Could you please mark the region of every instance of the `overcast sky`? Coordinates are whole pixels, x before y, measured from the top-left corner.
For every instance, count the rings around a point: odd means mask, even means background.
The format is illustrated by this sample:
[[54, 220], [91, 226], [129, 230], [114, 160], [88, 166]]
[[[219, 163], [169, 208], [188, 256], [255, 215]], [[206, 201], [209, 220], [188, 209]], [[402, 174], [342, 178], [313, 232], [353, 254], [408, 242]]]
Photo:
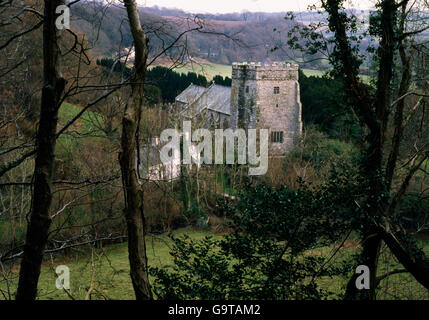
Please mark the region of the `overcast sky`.
[[[295, 11], [305, 11], [309, 5], [313, 4], [319, 0], [137, 0], [140, 5], [164, 7], [181, 9], [188, 12], [197, 13], [226, 13], [247, 11], [272, 12]], [[371, 8], [375, 0], [347, 0], [351, 3], [350, 7], [366, 9]]]

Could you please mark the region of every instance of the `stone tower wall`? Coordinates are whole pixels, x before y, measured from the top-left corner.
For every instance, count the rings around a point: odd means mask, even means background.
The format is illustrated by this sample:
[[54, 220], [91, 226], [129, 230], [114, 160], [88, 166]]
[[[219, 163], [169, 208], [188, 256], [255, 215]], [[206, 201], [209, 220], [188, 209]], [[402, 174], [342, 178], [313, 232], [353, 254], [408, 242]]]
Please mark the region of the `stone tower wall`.
[[238, 127], [243, 128], [256, 128], [257, 109], [256, 111], [257, 96], [256, 67], [255, 65], [241, 64], [233, 64], [232, 74], [231, 97], [231, 124], [234, 129]]
[[[260, 63], [234, 63], [232, 73], [231, 108], [232, 127], [269, 129], [271, 138], [271, 132], [283, 132], [283, 143], [270, 143], [270, 155], [275, 156], [280, 156], [285, 154], [293, 144], [294, 140], [301, 135], [302, 130], [300, 93], [298, 79], [298, 66], [284, 63], [275, 63], [262, 66]], [[279, 93], [275, 95], [274, 90], [275, 86], [279, 88]]]

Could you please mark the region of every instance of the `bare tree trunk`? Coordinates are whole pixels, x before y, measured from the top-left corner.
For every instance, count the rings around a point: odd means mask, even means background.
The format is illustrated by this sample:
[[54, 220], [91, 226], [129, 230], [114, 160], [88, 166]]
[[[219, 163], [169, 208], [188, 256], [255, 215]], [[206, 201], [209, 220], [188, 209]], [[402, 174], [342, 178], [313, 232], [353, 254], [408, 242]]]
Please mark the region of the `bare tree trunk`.
[[19, 281], [16, 300], [35, 300], [37, 293], [37, 287], [43, 255], [48, 236], [48, 232], [51, 222], [49, 213], [52, 197], [52, 179], [54, 166], [57, 122], [58, 118], [59, 101], [64, 90], [66, 81], [60, 74], [60, 53], [58, 45], [58, 31], [55, 25], [56, 15], [55, 11], [58, 6], [64, 4], [64, 0], [45, 0], [44, 16], [43, 37], [44, 81], [42, 92], [40, 119], [37, 137], [37, 149], [34, 174], [34, 186], [31, 210], [31, 215], [27, 230], [25, 247], [20, 272]]
[[151, 288], [149, 284], [147, 258], [145, 242], [145, 234], [144, 203], [143, 190], [138, 180], [136, 159], [137, 151], [137, 135], [139, 127], [140, 117], [141, 112], [144, 101], [144, 84], [146, 72], [147, 48], [147, 38], [141, 25], [137, 7], [135, 0], [124, 1], [127, 12], [131, 31], [134, 39], [135, 53], [134, 73], [132, 79], [132, 91], [130, 99], [126, 105], [122, 121], [122, 134], [121, 141], [122, 151], [119, 157], [122, 175], [124, 193], [125, 197], [125, 207], [124, 212], [127, 224], [128, 236], [128, 246], [130, 266], [130, 273], [133, 286], [137, 300], [149, 300], [153, 299]]

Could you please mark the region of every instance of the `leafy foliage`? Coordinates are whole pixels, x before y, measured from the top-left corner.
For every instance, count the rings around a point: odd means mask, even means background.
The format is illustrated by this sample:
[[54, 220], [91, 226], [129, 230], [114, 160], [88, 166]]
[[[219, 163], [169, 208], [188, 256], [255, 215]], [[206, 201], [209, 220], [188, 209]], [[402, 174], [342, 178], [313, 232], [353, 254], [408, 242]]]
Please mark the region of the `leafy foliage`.
[[213, 79], [214, 83], [221, 85], [230, 87], [232, 83], [232, 79], [228, 77], [223, 78], [221, 75], [216, 75]]
[[334, 79], [327, 76], [319, 77], [312, 76], [308, 77], [300, 70], [299, 79], [300, 86], [302, 107], [303, 112], [302, 115], [304, 123], [317, 125], [323, 131], [327, 133], [332, 137], [341, 137], [345, 140], [351, 140], [355, 141], [361, 138], [360, 126], [353, 115], [352, 110], [347, 104], [344, 88], [342, 81], [338, 79]]
[[355, 167], [357, 166], [360, 158], [360, 151], [351, 143], [347, 143], [337, 139], [329, 138], [327, 134], [321, 132], [314, 126], [308, 125], [310, 126], [306, 126], [302, 143], [291, 150], [287, 157], [288, 160], [295, 160], [300, 159], [304, 161], [308, 161], [316, 170], [325, 170], [329, 171], [331, 167], [337, 165], [337, 163], [346, 163], [350, 166]]
[[325, 264], [325, 257], [309, 254], [309, 250], [328, 245], [341, 239], [345, 231], [358, 226], [359, 208], [353, 202], [356, 191], [351, 179], [352, 173], [348, 171], [347, 175], [339, 174], [326, 185], [313, 190], [302, 182], [299, 189], [295, 191], [283, 187], [277, 190], [263, 185], [256, 186], [243, 193], [236, 204], [226, 204], [230, 207], [224, 210], [232, 213], [231, 218], [235, 231], [218, 241], [208, 237], [200, 241], [195, 241], [185, 236], [181, 238], [172, 237], [174, 245], [171, 253], [174, 259], [174, 266], [151, 269], [152, 275], [156, 277], [153, 288], [157, 296], [162, 299], [322, 299], [333, 293], [318, 288], [317, 278], [324, 276], [345, 275], [350, 269], [346, 261], [339, 261], [335, 264]]

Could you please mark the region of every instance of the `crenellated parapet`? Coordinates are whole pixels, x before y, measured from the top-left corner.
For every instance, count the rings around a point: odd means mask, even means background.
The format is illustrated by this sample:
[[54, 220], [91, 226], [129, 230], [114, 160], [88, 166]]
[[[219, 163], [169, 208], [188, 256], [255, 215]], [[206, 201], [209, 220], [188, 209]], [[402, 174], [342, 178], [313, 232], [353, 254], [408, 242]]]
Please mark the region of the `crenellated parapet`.
[[299, 65], [285, 62], [262, 63], [260, 62], [242, 62], [240, 63], [236, 62], [232, 64], [232, 79], [241, 80], [239, 79], [256, 80], [287, 80], [298, 81], [298, 73]]

